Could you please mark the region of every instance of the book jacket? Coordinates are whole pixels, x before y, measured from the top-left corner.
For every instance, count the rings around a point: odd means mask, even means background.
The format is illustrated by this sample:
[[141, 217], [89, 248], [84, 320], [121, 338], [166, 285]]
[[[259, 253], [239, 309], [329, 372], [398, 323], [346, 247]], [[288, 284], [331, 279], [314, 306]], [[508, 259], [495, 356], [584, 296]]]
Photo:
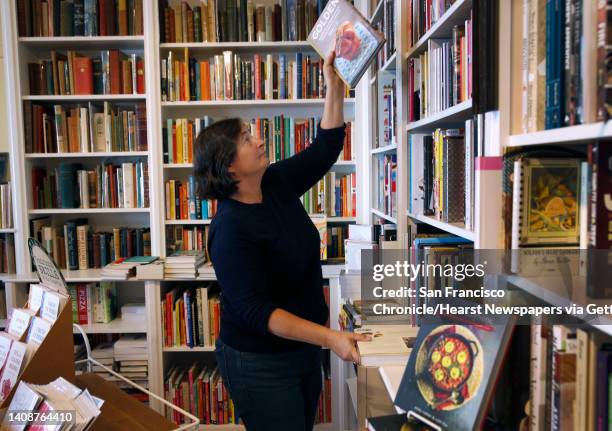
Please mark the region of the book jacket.
[[308, 42], [312, 45], [322, 58], [326, 58], [333, 49], [337, 50], [334, 65], [341, 79], [352, 88], [356, 85], [370, 64], [385, 41], [384, 35], [372, 27], [369, 23], [352, 4], [345, 0], [329, 0], [327, 4], [307, 38]]

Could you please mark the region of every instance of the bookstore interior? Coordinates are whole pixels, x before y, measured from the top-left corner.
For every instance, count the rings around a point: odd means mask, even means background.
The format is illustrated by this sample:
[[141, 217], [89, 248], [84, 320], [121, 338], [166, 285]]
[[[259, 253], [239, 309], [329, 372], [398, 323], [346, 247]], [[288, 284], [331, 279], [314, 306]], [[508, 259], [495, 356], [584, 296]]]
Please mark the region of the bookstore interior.
[[[0, 430], [411, 431], [612, 431], [612, 119], [612, 71], [612, 0], [0, 0]], [[254, 142], [265, 165], [254, 173], [238, 175]], [[242, 192], [254, 184], [259, 201], [245, 201]], [[299, 361], [311, 367], [307, 378], [301, 373]]]

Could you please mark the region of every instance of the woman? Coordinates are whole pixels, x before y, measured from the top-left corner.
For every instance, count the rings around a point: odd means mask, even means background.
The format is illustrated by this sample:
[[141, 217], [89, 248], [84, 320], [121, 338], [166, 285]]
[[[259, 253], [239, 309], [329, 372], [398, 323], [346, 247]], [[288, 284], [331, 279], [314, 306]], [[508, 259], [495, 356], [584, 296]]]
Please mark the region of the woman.
[[206, 128], [197, 139], [195, 172], [200, 196], [206, 199], [218, 199], [218, 210], [210, 226], [208, 248], [221, 290], [222, 309], [220, 337], [216, 345], [217, 363], [238, 415], [249, 431], [270, 430], [310, 430], [313, 426], [321, 387], [320, 346], [329, 348], [344, 360], [359, 361], [354, 342], [368, 337], [336, 331], [324, 327], [328, 314], [323, 296], [319, 234], [298, 198], [309, 189], [329, 170], [338, 157], [343, 145], [344, 131], [343, 105], [344, 85], [333, 69], [334, 52], [324, 62], [324, 75], [327, 88], [323, 114], [315, 141], [305, 150], [286, 160], [269, 165], [263, 142], [250, 134], [248, 126], [239, 119], [222, 120]]

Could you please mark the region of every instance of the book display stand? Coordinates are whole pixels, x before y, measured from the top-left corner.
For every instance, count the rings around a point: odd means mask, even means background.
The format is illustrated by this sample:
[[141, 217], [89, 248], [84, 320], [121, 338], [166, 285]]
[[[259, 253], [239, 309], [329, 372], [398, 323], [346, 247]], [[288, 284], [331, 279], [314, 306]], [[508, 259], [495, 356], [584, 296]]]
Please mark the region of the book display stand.
[[[104, 400], [100, 415], [92, 425], [91, 430], [118, 431], [172, 430], [179, 431], [197, 430], [199, 419], [133, 382], [111, 369], [101, 364], [91, 357], [91, 349], [85, 331], [78, 325], [72, 325], [71, 300], [66, 302], [43, 342], [37, 349], [23, 370], [9, 395], [0, 405], [0, 409], [6, 409], [10, 404], [19, 381], [44, 385], [61, 376], [79, 387]], [[92, 373], [92, 366], [100, 367], [105, 371], [145, 393], [188, 418], [191, 421], [178, 427], [160, 414], [128, 395], [117, 386]], [[67, 292], [63, 276], [53, 261], [36, 240], [29, 239], [30, 252], [41, 284], [49, 288]], [[87, 359], [75, 361], [73, 357], [74, 348], [73, 327], [84, 337]], [[75, 365], [87, 363], [87, 373], [75, 376]]]

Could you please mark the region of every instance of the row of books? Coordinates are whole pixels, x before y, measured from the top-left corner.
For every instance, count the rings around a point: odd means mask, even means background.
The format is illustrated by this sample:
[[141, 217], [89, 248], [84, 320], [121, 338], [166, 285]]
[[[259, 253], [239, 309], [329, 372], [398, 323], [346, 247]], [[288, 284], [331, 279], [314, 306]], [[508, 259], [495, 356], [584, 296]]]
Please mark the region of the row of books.
[[117, 317], [117, 290], [114, 282], [102, 282], [98, 283], [80, 283], [68, 285], [68, 290], [71, 298], [72, 314], [72, 321], [77, 324], [108, 323]]
[[[196, 361], [194, 364], [188, 367], [180, 365], [175, 365], [170, 368], [164, 377], [164, 397], [173, 404], [193, 414], [199, 418], [202, 424], [236, 424], [240, 423], [235, 411], [234, 405], [224, 384], [218, 367], [214, 367], [203, 365]], [[187, 423], [188, 419], [174, 410], [166, 407], [166, 417], [177, 424]]]
[[296, 53], [294, 60], [285, 54], [255, 54], [247, 58], [231, 51], [226, 51], [209, 59], [199, 60], [189, 54], [188, 48], [184, 48], [184, 57], [181, 61], [173, 51], [169, 52], [167, 58], [161, 60], [161, 101], [228, 100], [295, 99], [324, 97], [323, 60], [312, 58], [309, 54]]
[[377, 146], [381, 147], [397, 143], [397, 112], [396, 108], [397, 104], [397, 90], [395, 78], [395, 73], [383, 72], [379, 72], [378, 77], [378, 86], [377, 91], [378, 107], [377, 105], [378, 119], [377, 128], [378, 133]]
[[381, 32], [384, 36], [386, 41], [384, 46], [377, 54], [375, 65], [377, 71], [392, 57], [395, 52], [395, 33], [394, 2], [393, 0], [381, 0], [383, 4], [376, 7], [382, 7], [382, 18], [373, 24], [373, 27]]
[[4, 184], [0, 184], [0, 228], [5, 229], [12, 228], [13, 226], [12, 200], [11, 193], [11, 186], [9, 182]]
[[187, 181], [174, 180], [172, 179], [165, 182], [165, 196], [166, 220], [205, 220], [211, 218], [214, 214], [214, 206], [212, 200], [200, 199], [196, 191], [195, 177], [190, 175]]
[[397, 153], [388, 153], [375, 158], [375, 172], [377, 172], [377, 178], [375, 185], [374, 195], [377, 209], [385, 214], [394, 218], [397, 217]]
[[322, 214], [331, 217], [356, 217], [356, 173], [341, 174], [332, 171], [328, 173], [300, 198], [307, 212], [312, 215]]
[[468, 227], [472, 225], [471, 220], [474, 167], [473, 162], [474, 158], [473, 150], [470, 146], [472, 139], [466, 138], [464, 129], [436, 129], [432, 135], [426, 135], [422, 136], [414, 135], [410, 137], [409, 146], [411, 156], [410, 163], [409, 190], [409, 210], [411, 214], [432, 216], [436, 219], [449, 223], [461, 223]]
[[609, 11], [611, 6], [609, 1], [594, 2], [583, 0], [559, 1], [534, 0], [529, 2], [513, 5], [513, 50], [513, 83], [514, 90], [513, 133], [525, 133], [560, 127], [607, 120], [612, 112], [612, 95], [610, 91], [607, 59], [612, 41], [609, 30], [611, 17]]
[[162, 129], [163, 149], [163, 162], [180, 164], [183, 163], [193, 163], [194, 147], [197, 138], [202, 130], [212, 124], [214, 119], [207, 115], [203, 117], [193, 119], [183, 118], [168, 118]]
[[[288, 117], [281, 115], [268, 119], [264, 118], [252, 119], [250, 122], [251, 134], [259, 138], [264, 141], [265, 146], [268, 157], [271, 163], [288, 158], [306, 149], [314, 140], [316, 136], [319, 118], [298, 119], [293, 117]], [[346, 121], [346, 127], [343, 148], [338, 160], [343, 160], [347, 161], [354, 160], [353, 135], [353, 121]]]
[[175, 288], [166, 293], [161, 302], [162, 318], [162, 332], [165, 347], [175, 347], [184, 346], [192, 348], [197, 346], [202, 347], [212, 347], [219, 335], [221, 306], [219, 295], [212, 291], [212, 285], [194, 288]]
[[127, 54], [115, 49], [102, 51], [96, 56], [85, 56], [70, 50], [65, 55], [52, 50], [50, 59], [41, 59], [36, 62], [28, 63], [29, 90], [31, 95], [80, 95], [103, 94], [145, 94], [144, 59], [135, 53]]
[[17, 0], [17, 23], [20, 37], [53, 37], [82, 36], [118, 36], [143, 35], [143, 0]]
[[16, 269], [15, 255], [14, 236], [13, 234], [0, 234], [0, 273], [15, 273]]
[[328, 226], [327, 231], [327, 258], [328, 262], [335, 260], [343, 260], [345, 256], [345, 249], [344, 240], [348, 238], [348, 224], [342, 224], [340, 225]]
[[318, 402], [317, 409], [315, 415], [315, 424], [330, 423], [332, 422], [332, 383], [331, 376], [330, 357], [329, 352], [321, 351], [321, 369], [322, 387]]
[[452, 39], [432, 39], [428, 40], [427, 50], [417, 58], [409, 59], [408, 84], [408, 109], [409, 121], [417, 121], [436, 113], [468, 100], [472, 97], [472, 20], [470, 17], [464, 24], [453, 27]]
[[149, 256], [151, 252], [151, 234], [149, 228], [131, 228], [121, 227], [113, 228], [111, 232], [98, 231], [93, 232], [86, 218], [66, 220], [62, 226], [52, 226], [51, 222], [49, 217], [30, 220], [31, 230], [31, 235], [39, 241], [60, 268], [72, 270], [80, 269], [101, 268], [112, 262], [123, 257], [138, 256]]
[[100, 164], [91, 170], [85, 170], [81, 164], [71, 163], [62, 163], [56, 168], [49, 172], [46, 168], [33, 168], [31, 173], [32, 183], [33, 208], [37, 209], [50, 208], [145, 208], [149, 207], [148, 178], [147, 161], [125, 162], [119, 165], [105, 164]]
[[192, 226], [168, 225], [165, 227], [166, 243], [166, 254], [169, 255], [177, 251], [185, 250], [188, 251], [194, 250], [205, 251], [208, 234], [208, 226]]
[[407, 43], [409, 48], [416, 44], [423, 35], [437, 22], [441, 19], [448, 10], [457, 0], [409, 0], [408, 3]]
[[532, 324], [531, 329], [530, 360], [530, 380], [529, 393], [530, 397], [529, 422], [531, 429], [568, 429], [579, 430], [594, 429], [606, 429], [612, 417], [612, 410], [608, 403], [612, 389], [612, 345], [609, 338], [595, 331], [588, 331], [579, 327], [558, 325]]
[[160, 22], [161, 42], [171, 43], [190, 42], [231, 42], [296, 41], [305, 40], [308, 33], [314, 25], [326, 2], [322, 0], [281, 0], [272, 4], [256, 3], [252, 0], [240, 0], [228, 3], [215, 0], [205, 0], [198, 3], [183, 1], [162, 0], [160, 4]]
[[104, 102], [102, 106], [89, 102], [87, 106], [78, 105], [71, 107], [60, 105], [52, 105], [34, 104], [30, 101], [24, 101], [24, 121], [26, 153], [104, 152], [125, 151], [147, 151], [146, 103], [137, 103], [130, 107], [114, 106], [109, 102]]

